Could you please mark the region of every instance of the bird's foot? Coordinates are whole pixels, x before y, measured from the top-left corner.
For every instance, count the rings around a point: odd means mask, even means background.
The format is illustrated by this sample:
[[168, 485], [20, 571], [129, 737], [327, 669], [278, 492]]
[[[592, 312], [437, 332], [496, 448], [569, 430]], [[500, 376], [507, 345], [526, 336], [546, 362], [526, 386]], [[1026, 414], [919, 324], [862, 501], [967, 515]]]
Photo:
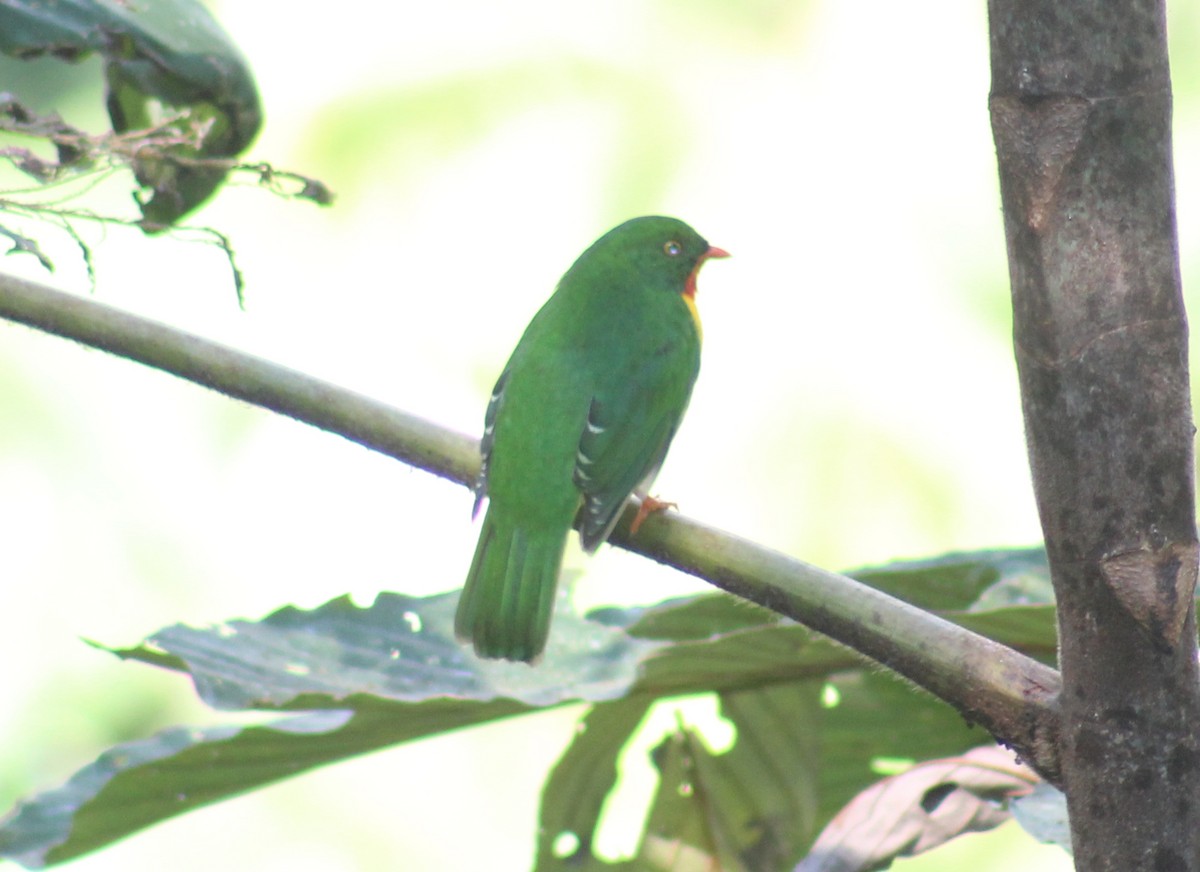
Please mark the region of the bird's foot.
[[636, 534], [642, 524], [650, 514], [662, 511], [671, 508], [678, 508], [677, 503], [668, 501], [661, 501], [654, 497], [648, 495], [641, 498], [638, 511], [630, 527], [630, 535]]

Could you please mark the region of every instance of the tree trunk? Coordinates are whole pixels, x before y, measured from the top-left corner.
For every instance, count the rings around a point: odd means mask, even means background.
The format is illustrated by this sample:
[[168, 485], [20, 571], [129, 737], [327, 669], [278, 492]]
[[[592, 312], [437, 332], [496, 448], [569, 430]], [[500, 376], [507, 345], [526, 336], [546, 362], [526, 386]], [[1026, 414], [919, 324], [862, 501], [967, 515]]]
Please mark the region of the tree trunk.
[[1163, 3], [1158, 0], [989, 0], [992, 73], [991, 118], [998, 156], [1014, 311], [1014, 336], [1031, 468], [1058, 603], [1062, 721], [1059, 750], [1078, 870], [1200, 870], [1200, 703], [1194, 601], [1198, 554], [1193, 481], [1193, 431], [1187, 367], [1187, 327], [1179, 280], [1171, 156], [1171, 98]]

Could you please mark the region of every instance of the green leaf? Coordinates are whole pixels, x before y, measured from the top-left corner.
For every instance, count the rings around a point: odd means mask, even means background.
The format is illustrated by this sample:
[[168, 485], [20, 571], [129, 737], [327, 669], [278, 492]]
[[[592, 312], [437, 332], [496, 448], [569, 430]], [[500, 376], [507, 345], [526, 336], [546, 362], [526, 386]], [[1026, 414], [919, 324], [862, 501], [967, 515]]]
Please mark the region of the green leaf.
[[702, 754], [697, 757], [696, 785], [722, 869], [783, 869], [792, 867], [815, 833], [819, 803], [823, 737], [821, 699], [823, 682], [810, 680], [761, 689], [721, 694], [722, 711], [737, 728], [737, 741], [729, 752], [716, 756]]
[[1039, 546], [1022, 549], [955, 553], [928, 560], [899, 562], [882, 567], [851, 571], [852, 577], [913, 604], [933, 611], [949, 620], [1051, 665], [1057, 662], [1057, 628], [1053, 589], [1044, 548]]
[[849, 571], [848, 575], [866, 584], [923, 608], [940, 611], [962, 611], [1020, 605], [1053, 605], [1054, 598], [1044, 547], [1038, 546], [1021, 549], [950, 553], [933, 559], [897, 562], [885, 566]]
[[[334, 761], [409, 740], [576, 700], [597, 703], [545, 788], [539, 855], [540, 868], [601, 868], [590, 847], [600, 810], [615, 784], [614, 762], [654, 700], [715, 691], [738, 736], [730, 752], [713, 757], [694, 737], [659, 754], [665, 784], [649, 814], [654, 824], [638, 864], [672, 845], [750, 867], [774, 857], [797, 858], [818, 827], [878, 775], [871, 762], [878, 758], [926, 759], [954, 754], [983, 740], [951, 708], [868, 666], [861, 657], [790, 621], [722, 594], [689, 597], [642, 609], [604, 609], [587, 619], [568, 613], [557, 614], [548, 655], [540, 667], [478, 660], [454, 641], [452, 626], [457, 593], [420, 599], [384, 593], [365, 609], [343, 596], [311, 611], [286, 607], [257, 622], [240, 620], [202, 629], [177, 624], [116, 655], [188, 674], [204, 701], [216, 708], [321, 712], [259, 726], [221, 730], [174, 730], [112, 749], [57, 790], [31, 798], [0, 824], [0, 855], [34, 866], [70, 859], [168, 817]], [[870, 570], [871, 581], [956, 606], [946, 616], [1053, 646], [1052, 606], [978, 607], [985, 592], [1028, 570], [1028, 555], [990, 552], [929, 563], [938, 583], [925, 590], [912, 564]], [[678, 790], [696, 776], [721, 820], [701, 820]], [[577, 846], [554, 840], [562, 833], [575, 833]], [[954, 579], [968, 590], [954, 593]]]
[[524, 664], [479, 660], [456, 643], [453, 633], [453, 618], [458, 592], [422, 598], [383, 592], [369, 608], [357, 607], [347, 595], [309, 611], [286, 606], [258, 622], [237, 620], [203, 630], [179, 624], [158, 632], [140, 647], [113, 651], [122, 657], [170, 666], [164, 655], [176, 658], [192, 677], [201, 698], [216, 709], [271, 709], [304, 710], [369, 706], [382, 700], [411, 704], [442, 696], [465, 702], [503, 698], [542, 708], [574, 700], [599, 701], [624, 696], [635, 680], [638, 659], [662, 644], [632, 639], [616, 628], [603, 627], [568, 613], [559, 615], [545, 664], [535, 668]]
[[543, 790], [540, 813], [536, 872], [567, 870], [573, 872], [592, 872], [610, 867], [594, 856], [592, 846], [604, 802], [616, 785], [618, 757], [649, 709], [653, 699], [645, 696], [636, 696], [627, 699], [595, 705], [580, 723], [576, 738], [555, 766]]
[[972, 729], [945, 706], [887, 676], [862, 670], [838, 676], [829, 683], [838, 702], [827, 709], [821, 683], [812, 681], [722, 695], [722, 710], [737, 726], [737, 740], [729, 752], [713, 756], [694, 733], [684, 730], [658, 751], [661, 782], [638, 859], [647, 868], [689, 869], [709, 858], [713, 868], [740, 870], [790, 868], [803, 857], [816, 834], [850, 799], [879, 778], [872, 761], [882, 758], [925, 759], [959, 752], [987, 739], [981, 730]]
[[506, 700], [470, 704], [437, 700], [416, 706], [383, 705], [357, 710], [333, 710], [282, 718], [264, 726], [202, 729], [172, 728], [147, 739], [115, 746], [70, 779], [65, 785], [19, 804], [0, 826], [0, 856], [37, 869], [76, 858], [162, 820], [331, 762], [446, 730], [527, 711], [528, 707]]
[[358, 608], [345, 596], [309, 612], [286, 606], [260, 622], [235, 621], [202, 630], [181, 625], [164, 629], [141, 646], [113, 651], [122, 657], [188, 673], [205, 702], [219, 709], [324, 710], [316, 714], [282, 719], [260, 727], [201, 730], [177, 729], [111, 749], [61, 787], [23, 802], [0, 825], [0, 855], [35, 869], [81, 855], [161, 820], [334, 761], [414, 739], [578, 699], [604, 700], [623, 696], [635, 681], [637, 659], [659, 646], [571, 615], [559, 616], [565, 631], [553, 641], [551, 668], [479, 661], [453, 642], [452, 625], [456, 594], [419, 599], [383, 593], [369, 609]]
[[[653, 762], [659, 773], [659, 782], [636, 861], [632, 867], [641, 870], [671, 870], [675, 872], [707, 872], [721, 867], [716, 855], [716, 847], [708, 830], [694, 782], [698, 758], [708, 754], [701, 739], [692, 730], [682, 729], [666, 739], [653, 753]], [[731, 872], [742, 867], [734, 866]]]
[[191, 128], [206, 130], [199, 144], [181, 141], [166, 148], [135, 150], [134, 171], [139, 183], [150, 190], [142, 204], [143, 226], [148, 232], [164, 229], [205, 201], [223, 181], [228, 170], [223, 162], [210, 160], [238, 155], [251, 143], [261, 127], [262, 113], [256, 86], [245, 59], [199, 0], [157, 0], [151, 3], [129, 3], [116, 0], [14, 0], [0, 4], [0, 51], [23, 59], [49, 54], [72, 62], [96, 51], [104, 57], [108, 89], [107, 106], [114, 130], [119, 133], [157, 126], [159, 105], [183, 112]]
[[[955, 754], [987, 740], [986, 734], [970, 725], [946, 705], [891, 676], [863, 666], [864, 660], [788, 621], [747, 629], [747, 610], [728, 597], [705, 597], [624, 613], [635, 622], [631, 630], [695, 639], [702, 631], [718, 634], [710, 642], [684, 642], [652, 653], [629, 701], [628, 720], [643, 709], [642, 693], [659, 697], [719, 687], [722, 711], [736, 728], [736, 741], [728, 753], [711, 756], [697, 736], [685, 730], [655, 753], [661, 780], [635, 869], [704, 868], [705, 861], [726, 869], [788, 868], [803, 856], [814, 836], [844, 804], [879, 778], [875, 760], [928, 759]], [[614, 789], [610, 765], [598, 763], [632, 727], [626, 719], [618, 727], [594, 738], [590, 728], [582, 731], [561, 760], [542, 799], [540, 870], [610, 868], [588, 850], [602, 795]], [[587, 796], [586, 810], [572, 816], [556, 806], [571, 793]], [[574, 851], [552, 855], [553, 838], [566, 831], [580, 839]], [[591, 717], [626, 702], [597, 705]], [[615, 610], [607, 610], [606, 620], [618, 623]], [[735, 626], [735, 631], [721, 635], [723, 626]], [[559, 770], [569, 765], [570, 778]]]

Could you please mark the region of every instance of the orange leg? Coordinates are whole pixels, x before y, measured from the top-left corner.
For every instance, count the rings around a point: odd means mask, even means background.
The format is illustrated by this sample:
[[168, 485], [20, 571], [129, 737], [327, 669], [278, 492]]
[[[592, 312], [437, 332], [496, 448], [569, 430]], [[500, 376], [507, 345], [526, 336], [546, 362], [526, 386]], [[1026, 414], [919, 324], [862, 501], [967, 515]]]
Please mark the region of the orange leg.
[[636, 534], [642, 524], [650, 514], [662, 511], [669, 508], [677, 508], [677, 504], [673, 502], [659, 500], [648, 495], [641, 498], [638, 511], [630, 527], [630, 531], [631, 535]]

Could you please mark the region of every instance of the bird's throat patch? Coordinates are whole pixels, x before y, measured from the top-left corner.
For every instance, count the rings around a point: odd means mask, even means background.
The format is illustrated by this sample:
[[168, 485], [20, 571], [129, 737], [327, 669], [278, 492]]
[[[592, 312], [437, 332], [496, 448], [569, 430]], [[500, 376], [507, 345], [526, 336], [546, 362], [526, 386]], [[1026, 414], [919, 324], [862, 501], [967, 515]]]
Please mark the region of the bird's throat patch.
[[698, 339], [703, 340], [703, 331], [702, 324], [694, 296], [686, 292], [681, 295], [693, 319]]

